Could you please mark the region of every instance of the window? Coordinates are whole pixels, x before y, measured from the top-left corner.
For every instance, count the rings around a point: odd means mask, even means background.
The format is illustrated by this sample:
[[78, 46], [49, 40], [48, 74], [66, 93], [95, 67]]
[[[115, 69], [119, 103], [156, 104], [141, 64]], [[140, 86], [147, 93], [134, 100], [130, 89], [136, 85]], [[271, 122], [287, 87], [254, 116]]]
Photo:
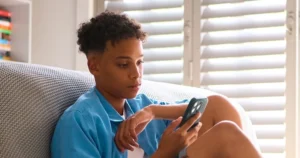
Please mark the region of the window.
[[193, 78], [195, 81], [194, 86], [199, 86], [223, 94], [240, 103], [247, 112], [254, 126], [259, 142], [264, 157], [271, 158], [280, 157], [284, 157], [285, 147], [285, 106], [285, 65], [286, 57], [285, 53], [286, 47], [285, 35], [286, 7], [286, 0], [278, 0], [270, 2], [269, 0], [235, 1], [218, 1], [204, 0], [202, 5], [194, 10], [199, 17], [200, 25], [200, 40], [193, 42], [199, 42], [200, 48], [199, 54], [200, 59], [194, 59], [199, 64], [196, 70], [200, 72], [200, 75]]
[[[267, 0], [141, 0], [94, 0], [104, 4], [104, 8], [113, 11], [122, 12], [139, 21], [150, 36], [144, 45], [145, 63], [145, 79], [205, 88], [223, 94], [240, 103], [248, 114], [254, 126], [259, 142], [264, 157], [271, 158], [296, 157], [296, 144], [297, 118], [298, 118], [296, 105], [297, 101], [296, 95], [299, 95], [297, 89], [297, 71], [296, 66], [298, 37], [295, 30], [298, 14], [296, 10], [296, 0], [287, 1], [283, 0], [271, 1]], [[285, 33], [288, 28], [288, 34]]]

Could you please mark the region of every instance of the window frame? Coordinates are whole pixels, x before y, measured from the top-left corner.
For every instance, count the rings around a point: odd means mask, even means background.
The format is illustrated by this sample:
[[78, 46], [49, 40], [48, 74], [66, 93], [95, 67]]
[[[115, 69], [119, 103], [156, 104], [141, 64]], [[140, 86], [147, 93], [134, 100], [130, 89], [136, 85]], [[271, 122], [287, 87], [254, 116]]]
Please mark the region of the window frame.
[[300, 60], [298, 47], [300, 43], [299, 42], [299, 12], [298, 8], [299, 4], [298, 0], [287, 0], [286, 9], [286, 25], [287, 29], [286, 34], [286, 107], [285, 105], [286, 113], [286, 117], [285, 121], [286, 125], [286, 150], [285, 148], [286, 154], [286, 158], [294, 158], [292, 157], [298, 158], [300, 157], [299, 144], [300, 140], [299, 135], [300, 119], [299, 121], [300, 109], [299, 100], [300, 96], [299, 92], [300, 86], [299, 76], [300, 72], [299, 62]]

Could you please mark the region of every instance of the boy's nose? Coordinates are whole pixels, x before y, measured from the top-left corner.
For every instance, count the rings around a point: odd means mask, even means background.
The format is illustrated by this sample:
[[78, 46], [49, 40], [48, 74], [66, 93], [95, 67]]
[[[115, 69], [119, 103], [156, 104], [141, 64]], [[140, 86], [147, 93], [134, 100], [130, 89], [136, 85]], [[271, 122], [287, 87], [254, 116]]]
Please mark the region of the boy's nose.
[[130, 75], [131, 78], [139, 78], [141, 75], [141, 71], [139, 67], [134, 67], [131, 72]]

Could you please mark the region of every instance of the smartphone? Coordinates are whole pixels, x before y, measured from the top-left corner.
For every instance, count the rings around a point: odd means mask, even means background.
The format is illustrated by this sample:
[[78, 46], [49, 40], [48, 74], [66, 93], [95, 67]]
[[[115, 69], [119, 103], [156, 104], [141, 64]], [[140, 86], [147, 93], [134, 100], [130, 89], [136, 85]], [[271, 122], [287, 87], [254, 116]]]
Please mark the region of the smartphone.
[[[178, 127], [180, 127], [184, 124], [192, 117], [198, 112], [200, 112], [202, 116], [202, 114], [203, 114], [208, 103], [208, 98], [192, 98], [190, 101], [184, 114], [181, 122]], [[200, 122], [200, 117], [199, 120], [198, 118], [194, 124], [193, 124], [189, 130], [193, 128]]]

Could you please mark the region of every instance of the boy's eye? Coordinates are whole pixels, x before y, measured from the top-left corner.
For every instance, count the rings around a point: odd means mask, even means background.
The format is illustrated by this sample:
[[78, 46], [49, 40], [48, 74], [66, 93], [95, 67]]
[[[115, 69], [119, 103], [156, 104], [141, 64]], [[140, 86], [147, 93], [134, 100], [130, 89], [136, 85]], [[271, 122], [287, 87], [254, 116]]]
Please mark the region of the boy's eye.
[[119, 64], [117, 65], [121, 68], [125, 68], [129, 65], [127, 64]]
[[137, 64], [140, 65], [145, 62], [141, 60], [140, 62], [139, 60]]

